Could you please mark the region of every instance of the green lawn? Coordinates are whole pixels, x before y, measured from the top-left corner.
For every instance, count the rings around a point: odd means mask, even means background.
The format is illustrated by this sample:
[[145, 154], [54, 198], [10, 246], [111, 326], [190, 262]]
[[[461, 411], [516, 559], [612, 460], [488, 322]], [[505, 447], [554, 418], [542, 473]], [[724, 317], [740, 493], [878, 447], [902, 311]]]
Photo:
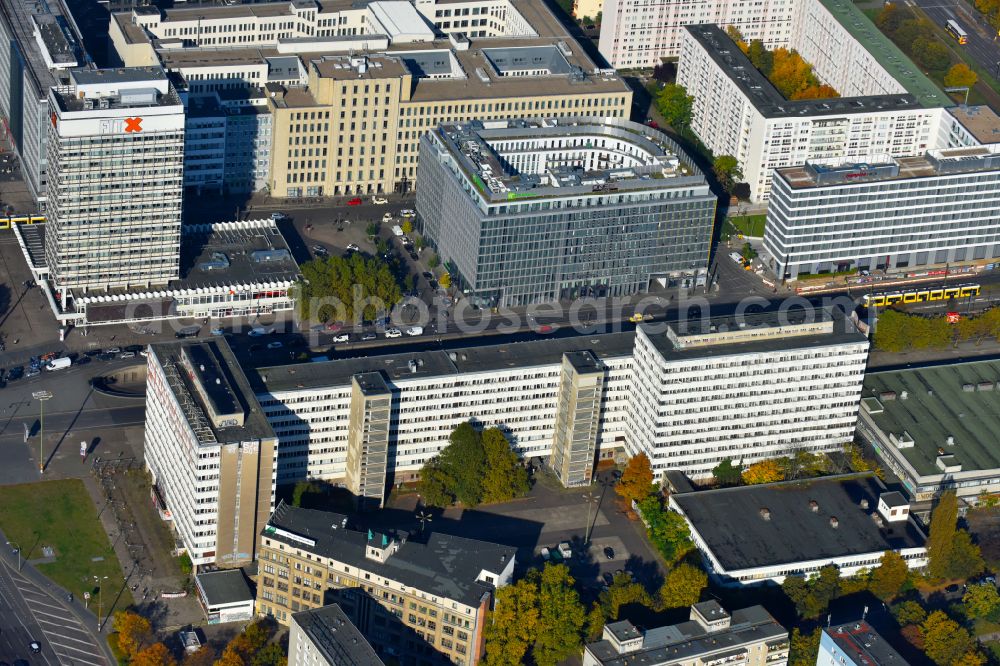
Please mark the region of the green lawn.
[[38, 565], [38, 570], [79, 597], [95, 588], [93, 576], [109, 576], [104, 591], [105, 606], [114, 599], [123, 581], [122, 570], [97, 516], [97, 511], [81, 480], [73, 479], [40, 482], [0, 487], [0, 527], [9, 540], [19, 545], [28, 559], [41, 558], [43, 545], [55, 548], [55, 562]]
[[757, 215], [749, 215], [733, 217], [729, 219], [730, 222], [737, 231], [745, 236], [763, 237], [766, 219], [766, 214], [759, 214]]

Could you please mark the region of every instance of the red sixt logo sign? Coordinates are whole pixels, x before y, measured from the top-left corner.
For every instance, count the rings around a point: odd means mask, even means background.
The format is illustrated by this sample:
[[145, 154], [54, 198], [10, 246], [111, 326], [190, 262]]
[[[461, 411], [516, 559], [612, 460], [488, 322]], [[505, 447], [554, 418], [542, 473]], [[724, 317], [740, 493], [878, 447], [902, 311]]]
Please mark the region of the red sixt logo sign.
[[849, 173], [843, 175], [847, 179], [855, 179], [867, 177], [872, 174], [867, 171], [858, 171]]

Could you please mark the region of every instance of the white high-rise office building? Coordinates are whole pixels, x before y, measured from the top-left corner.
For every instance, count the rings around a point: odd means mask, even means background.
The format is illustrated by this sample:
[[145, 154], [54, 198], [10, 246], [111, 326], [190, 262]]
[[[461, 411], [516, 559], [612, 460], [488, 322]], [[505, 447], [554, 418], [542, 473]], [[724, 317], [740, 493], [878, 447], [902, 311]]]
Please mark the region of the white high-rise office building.
[[50, 203], [45, 236], [45, 256], [50, 282], [65, 309], [74, 290], [81, 292], [163, 285], [179, 276], [180, 237], [185, 123], [183, 106], [161, 67], [142, 67], [111, 70], [72, 70], [70, 86], [53, 88], [50, 93], [51, 114], [48, 143], [48, 196]]

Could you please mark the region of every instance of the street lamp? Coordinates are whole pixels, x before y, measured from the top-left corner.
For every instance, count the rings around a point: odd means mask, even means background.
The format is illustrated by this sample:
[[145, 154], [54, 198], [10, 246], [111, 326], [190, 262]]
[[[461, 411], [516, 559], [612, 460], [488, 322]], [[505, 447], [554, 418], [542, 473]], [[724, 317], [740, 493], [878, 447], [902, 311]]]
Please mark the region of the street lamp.
[[18, 571], [21, 571], [22, 567], [22, 561], [21, 556], [22, 552], [20, 546], [16, 543], [8, 540], [5, 544], [12, 547], [18, 555]]
[[582, 496], [588, 508], [587, 521], [585, 529], [585, 536], [584, 545], [589, 544], [590, 538], [592, 518], [591, 519], [592, 511], [592, 507], [600, 503], [601, 497], [595, 494], [591, 491], [587, 491], [589, 492]]
[[32, 397], [40, 402], [40, 426], [39, 449], [39, 473], [42, 474], [44, 473], [45, 464], [43, 452], [44, 440], [44, 403], [54, 396], [49, 390], [36, 391], [32, 393]]
[[432, 522], [432, 515], [422, 510], [416, 515], [417, 520], [421, 521], [421, 534], [424, 533], [427, 522]]
[[98, 632], [100, 633], [103, 628], [103, 585], [102, 580], [107, 580], [108, 576], [99, 577], [95, 575], [93, 578], [98, 588], [99, 598], [99, 608], [97, 617], [98, 621]]

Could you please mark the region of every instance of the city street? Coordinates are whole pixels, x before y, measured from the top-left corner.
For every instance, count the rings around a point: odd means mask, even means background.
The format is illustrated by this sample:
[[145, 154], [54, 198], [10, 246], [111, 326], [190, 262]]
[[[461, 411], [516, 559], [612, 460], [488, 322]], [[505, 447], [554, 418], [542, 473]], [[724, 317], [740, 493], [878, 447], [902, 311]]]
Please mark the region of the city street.
[[1000, 79], [1000, 45], [996, 42], [997, 31], [991, 27], [985, 17], [965, 0], [912, 0], [913, 4], [920, 7], [935, 24], [942, 26], [949, 20], [956, 20], [968, 34], [968, 44], [960, 46], [952, 42], [949, 47], [962, 50], [995, 78]]

